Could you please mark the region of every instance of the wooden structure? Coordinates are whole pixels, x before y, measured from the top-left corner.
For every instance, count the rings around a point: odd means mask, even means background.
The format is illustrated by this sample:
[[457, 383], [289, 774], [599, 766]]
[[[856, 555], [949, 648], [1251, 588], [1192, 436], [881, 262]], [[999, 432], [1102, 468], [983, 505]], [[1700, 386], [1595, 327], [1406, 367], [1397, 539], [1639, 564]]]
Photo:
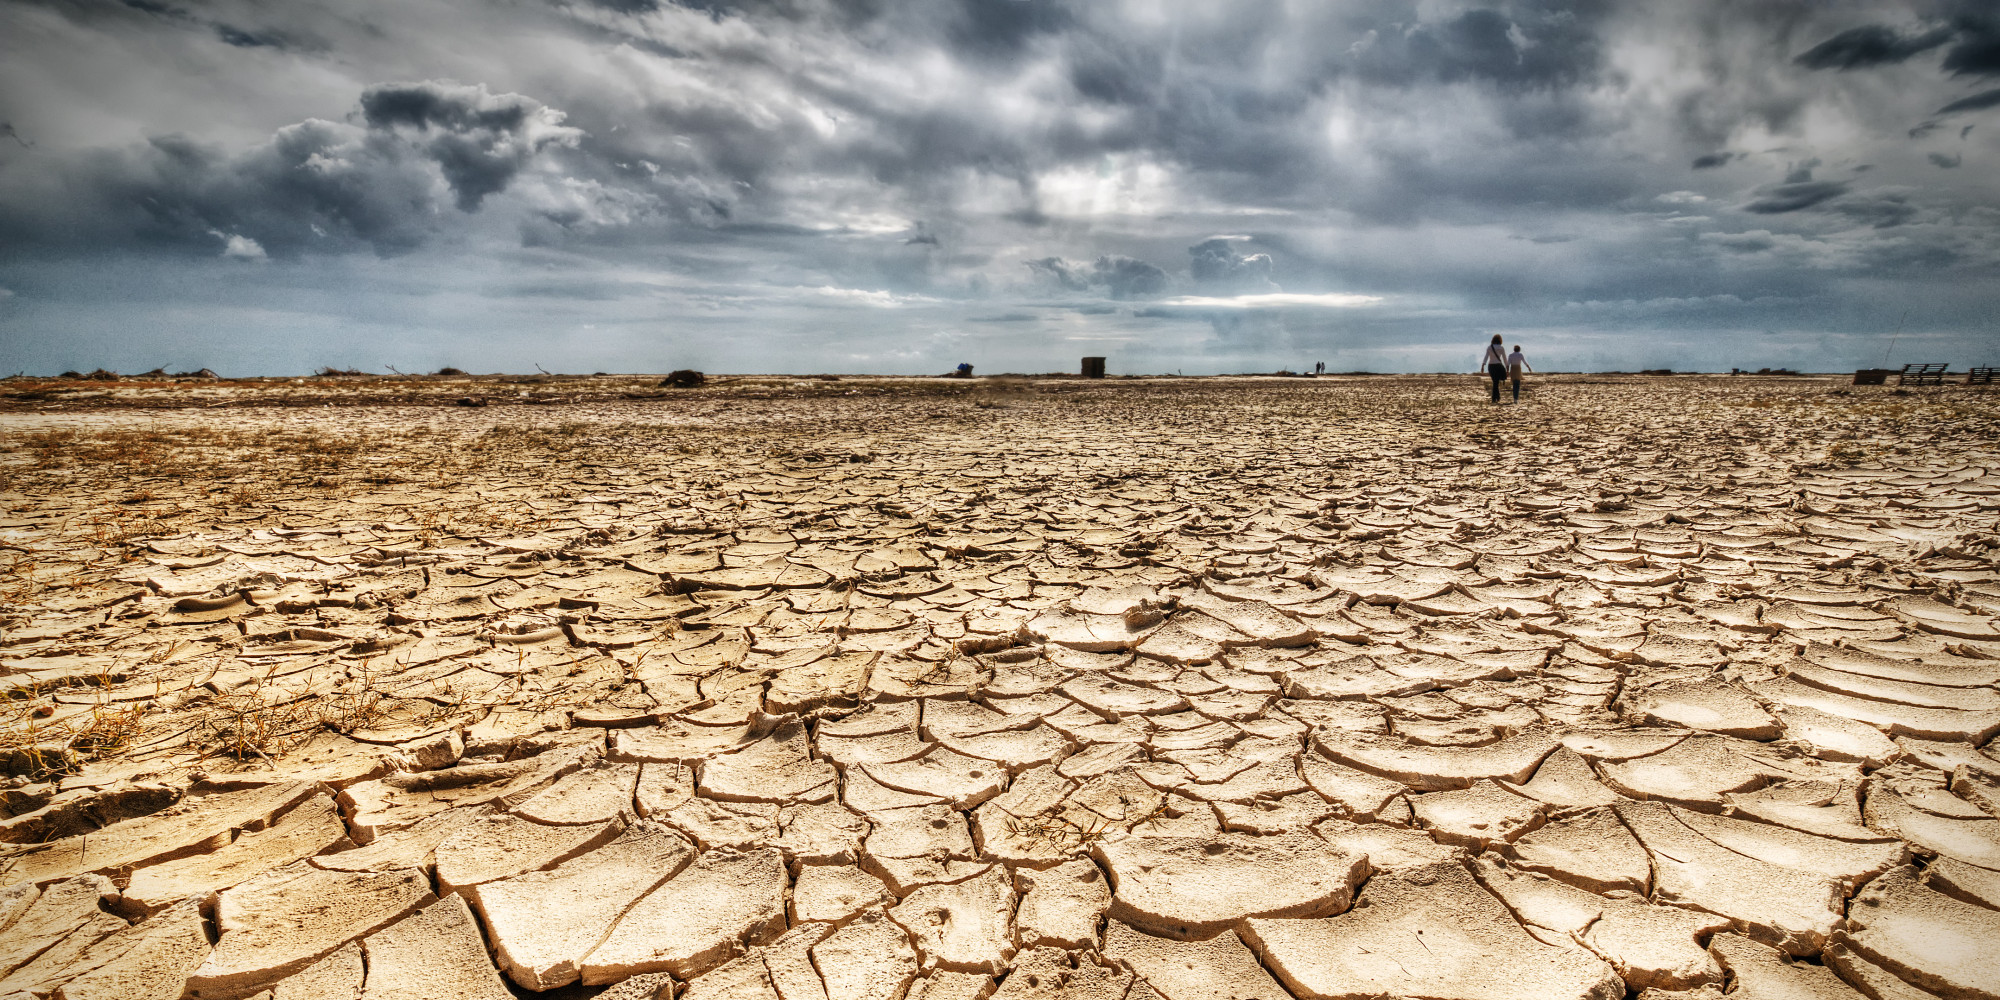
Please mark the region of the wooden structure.
[[1943, 385], [1949, 363], [1922, 363], [1920, 364], [1905, 364], [1899, 374], [1899, 385]]
[[2000, 367], [1988, 366], [1984, 367], [1977, 366], [1970, 368], [1966, 385], [1994, 385], [1996, 374], [2000, 374]]
[[1086, 378], [1104, 378], [1106, 357], [1082, 357], [1081, 375]]
[[1886, 369], [1862, 369], [1856, 371], [1853, 377], [1852, 385], [1884, 385], [1888, 375], [1896, 373], [1892, 370]]

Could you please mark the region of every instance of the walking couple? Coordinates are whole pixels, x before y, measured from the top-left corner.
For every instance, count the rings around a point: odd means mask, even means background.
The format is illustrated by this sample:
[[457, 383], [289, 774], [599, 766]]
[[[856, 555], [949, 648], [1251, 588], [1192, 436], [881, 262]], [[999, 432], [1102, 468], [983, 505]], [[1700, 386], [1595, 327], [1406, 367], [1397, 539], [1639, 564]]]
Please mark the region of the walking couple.
[[1491, 401], [1497, 405], [1501, 400], [1500, 394], [1502, 383], [1511, 378], [1513, 401], [1519, 403], [1523, 371], [1533, 371], [1526, 361], [1520, 345], [1516, 344], [1511, 354], [1506, 353], [1502, 336], [1495, 334], [1487, 347], [1483, 359], [1484, 368], [1491, 379]]

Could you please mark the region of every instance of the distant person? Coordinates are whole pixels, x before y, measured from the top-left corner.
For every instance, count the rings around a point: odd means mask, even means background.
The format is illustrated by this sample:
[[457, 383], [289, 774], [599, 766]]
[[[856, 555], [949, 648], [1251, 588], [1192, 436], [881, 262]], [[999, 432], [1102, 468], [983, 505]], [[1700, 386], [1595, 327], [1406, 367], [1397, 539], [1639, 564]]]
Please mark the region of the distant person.
[[1524, 371], [1533, 371], [1522, 352], [1521, 346], [1517, 344], [1507, 360], [1508, 370], [1512, 385], [1513, 402], [1518, 403], [1522, 384], [1522, 375]]
[[1316, 362], [1314, 373], [1316, 377], [1325, 374], [1325, 362]]
[[1501, 335], [1495, 334], [1485, 351], [1482, 364], [1491, 380], [1491, 402], [1497, 405], [1500, 401], [1500, 388], [1508, 376], [1507, 356]]

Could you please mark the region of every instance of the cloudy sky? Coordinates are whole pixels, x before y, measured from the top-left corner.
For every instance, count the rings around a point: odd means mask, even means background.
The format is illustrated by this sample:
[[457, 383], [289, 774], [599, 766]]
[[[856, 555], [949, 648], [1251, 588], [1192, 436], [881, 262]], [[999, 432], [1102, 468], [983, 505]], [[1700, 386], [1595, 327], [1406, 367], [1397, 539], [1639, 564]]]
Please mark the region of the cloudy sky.
[[1499, 332], [1547, 369], [1791, 367], [1833, 371], [1890, 362], [2000, 363], [2000, 11], [1991, 0], [1672, 0], [438, 0], [5, 0], [0, 17], [0, 363], [10, 370], [213, 368], [225, 374], [297, 374], [321, 365], [523, 371], [943, 372], [964, 361], [984, 372], [1073, 370], [1080, 355], [1108, 355], [1113, 372], [1262, 372], [1324, 361], [1334, 370], [1470, 371], [1485, 338]]

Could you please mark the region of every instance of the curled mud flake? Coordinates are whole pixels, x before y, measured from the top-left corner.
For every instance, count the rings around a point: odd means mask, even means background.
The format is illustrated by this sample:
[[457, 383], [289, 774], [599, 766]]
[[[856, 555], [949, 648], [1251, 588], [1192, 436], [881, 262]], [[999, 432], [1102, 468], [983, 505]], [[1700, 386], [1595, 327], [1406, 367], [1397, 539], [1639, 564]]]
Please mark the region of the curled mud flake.
[[1696, 940], [1730, 925], [1727, 918], [1684, 908], [1652, 905], [1632, 897], [1609, 898], [1531, 873], [1515, 872], [1486, 860], [1475, 862], [1474, 873], [1527, 927], [1538, 928], [1578, 942], [1611, 964], [1630, 989], [1685, 990], [1723, 982], [1722, 970]]
[[891, 918], [912, 936], [924, 967], [961, 971], [982, 971], [991, 974], [1003, 971], [1015, 951], [1014, 914], [1016, 896], [1006, 869], [994, 866], [978, 877], [955, 883], [928, 885], [914, 890], [888, 911]]
[[1693, 683], [1680, 682], [1659, 685], [1629, 697], [1628, 713], [1665, 726], [1683, 727], [1754, 740], [1774, 740], [1780, 733], [1779, 722], [1743, 689], [1719, 682]]
[[[497, 378], [449, 371], [437, 376], [169, 382], [164, 374], [89, 383], [108, 403], [16, 393], [64, 413], [61, 431], [15, 430], [5, 643], [0, 848], [1, 993], [180, 995], [178, 961], [264, 963], [195, 994], [386, 997], [436, 978], [469, 995], [577, 976], [624, 912], [724, 858], [774, 857], [768, 879], [711, 878], [713, 904], [664, 906], [670, 920], [771, 897], [721, 926], [675, 929], [687, 1000], [1022, 996], [1153, 1000], [1303, 988], [1304, 951], [1246, 959], [1249, 916], [1184, 933], [1154, 912], [1237, 867], [1203, 856], [1182, 880], [1171, 844], [1244, 843], [1367, 858], [1368, 906], [1300, 919], [1348, 926], [1438, 865], [1476, 867], [1500, 920], [1486, 939], [1475, 905], [1436, 906], [1412, 926], [1455, 925], [1507, 979], [1457, 981], [1433, 965], [1320, 983], [1347, 995], [1589, 995], [1593, 981], [1550, 974], [1535, 955], [1598, 956], [1644, 997], [1752, 992], [1815, 996], [1984, 995], [1873, 910], [1940, 927], [1938, 899], [1991, 914], [2000, 896], [2000, 764], [1982, 747], [2000, 725], [2000, 585], [1986, 537], [2000, 493], [1981, 396], [1867, 397], [1810, 380], [1544, 376], [1530, 434], [1420, 378], [1035, 383], [957, 410], [934, 380], [741, 378], [683, 390], [624, 376]], [[411, 870], [431, 872], [484, 910], [489, 959], [444, 905], [395, 895]], [[222, 920], [213, 955], [177, 950], [167, 917], [214, 890]], [[631, 976], [605, 995], [627, 1000], [680, 986], [665, 970]], [[331, 899], [298, 933], [258, 943], [259, 925]], [[1011, 934], [964, 900], [1018, 894]], [[1436, 943], [1409, 938], [1366, 948], [1421, 964]], [[1204, 886], [1188, 894], [1189, 921], [1235, 895]], [[396, 928], [429, 928], [434, 954], [396, 949]], [[1295, 881], [1261, 870], [1241, 912]], [[1884, 891], [1912, 852], [1927, 859], [1912, 890]], [[1119, 851], [1172, 856], [1138, 872]], [[640, 837], [667, 856], [626, 859]]]
[[674, 875], [694, 859], [694, 848], [672, 831], [633, 829], [600, 849], [578, 856], [549, 870], [532, 872], [472, 887], [464, 893], [484, 923], [500, 969], [517, 984], [531, 990], [549, 990], [578, 980], [581, 960], [603, 940], [617, 920], [635, 901]]
[[793, 891], [791, 903], [793, 923], [812, 922], [845, 923], [849, 917], [884, 902], [893, 901], [881, 880], [857, 867], [837, 864], [809, 864], [801, 867]]
[[578, 963], [581, 980], [590, 985], [613, 983], [637, 974], [664, 971], [686, 979], [721, 965], [742, 942], [759, 943], [775, 938], [785, 923], [784, 893], [790, 885], [778, 850], [762, 849], [739, 854], [710, 852], [638, 900], [620, 916], [614, 929]]
[[1458, 863], [1440, 863], [1371, 878], [1364, 896], [1368, 904], [1338, 916], [1316, 919], [1251, 919], [1245, 922], [1245, 937], [1269, 969], [1297, 996], [1366, 996], [1370, 995], [1583, 998], [1598, 1000], [1625, 995], [1625, 986], [1609, 965], [1584, 950], [1545, 945], [1526, 933], [1513, 915]]
[[616, 818], [594, 824], [559, 826], [542, 824], [510, 815], [497, 814], [471, 824], [440, 843], [436, 849], [436, 875], [441, 891], [448, 893], [530, 871], [543, 870], [609, 842], [625, 828], [624, 820]]
[[1091, 852], [1110, 874], [1114, 891], [1111, 916], [1167, 936], [1186, 938], [1203, 936], [1251, 915], [1320, 915], [1341, 912], [1351, 903], [1354, 891], [1369, 870], [1363, 855], [1342, 853], [1312, 835], [1296, 834], [1266, 838], [1224, 833], [1207, 838], [1137, 837], [1094, 845]]
[[902, 994], [916, 978], [919, 970], [917, 954], [906, 932], [880, 909], [865, 912], [810, 949], [813, 965], [819, 969], [828, 1000], [890, 1000]]
[[1054, 947], [1088, 950], [1097, 946], [1104, 915], [1110, 905], [1111, 893], [1108, 881], [1097, 865], [1087, 860], [1074, 860], [1043, 870], [1016, 868], [1015, 879], [1023, 894], [1015, 915], [1019, 939], [1025, 947]]
[[422, 871], [404, 870], [383, 873], [322, 871], [302, 862], [264, 874], [221, 893], [216, 910], [218, 937], [216, 948], [186, 982], [195, 995], [247, 996], [309, 966], [341, 946], [404, 918], [435, 899]]
[[1654, 870], [1654, 900], [1694, 907], [1729, 918], [1737, 931], [1796, 955], [1816, 954], [1839, 924], [1844, 894], [1838, 881], [1821, 874], [1762, 862], [1720, 846], [1675, 818], [1668, 807], [1654, 803], [1637, 803], [1618, 806], [1618, 814], [1648, 850]]
[[1107, 928], [1104, 953], [1108, 959], [1129, 966], [1140, 978], [1169, 1000], [1182, 997], [1215, 996], [1253, 998], [1285, 996], [1282, 989], [1233, 931], [1226, 930], [1200, 941], [1182, 941], [1145, 934], [1115, 921]]
[[415, 1000], [440, 994], [472, 1000], [504, 1000], [512, 995], [494, 969], [477, 923], [462, 896], [452, 895], [431, 903], [400, 921], [361, 940], [367, 970], [362, 997], [389, 1000]]
[[203, 855], [195, 855], [134, 870], [120, 903], [121, 909], [136, 916], [154, 913], [180, 900], [227, 888], [268, 871], [322, 854], [336, 854], [353, 846], [331, 797], [317, 795], [277, 819], [269, 828], [242, 833], [227, 846]]
[[1888, 970], [1908, 983], [1944, 996], [1990, 996], [2000, 984], [2000, 965], [1990, 949], [1980, 946], [2000, 930], [2000, 913], [1941, 894], [1925, 886], [1917, 870], [1907, 866], [1895, 869], [1868, 885], [1856, 897], [1840, 942], [1865, 959]]

